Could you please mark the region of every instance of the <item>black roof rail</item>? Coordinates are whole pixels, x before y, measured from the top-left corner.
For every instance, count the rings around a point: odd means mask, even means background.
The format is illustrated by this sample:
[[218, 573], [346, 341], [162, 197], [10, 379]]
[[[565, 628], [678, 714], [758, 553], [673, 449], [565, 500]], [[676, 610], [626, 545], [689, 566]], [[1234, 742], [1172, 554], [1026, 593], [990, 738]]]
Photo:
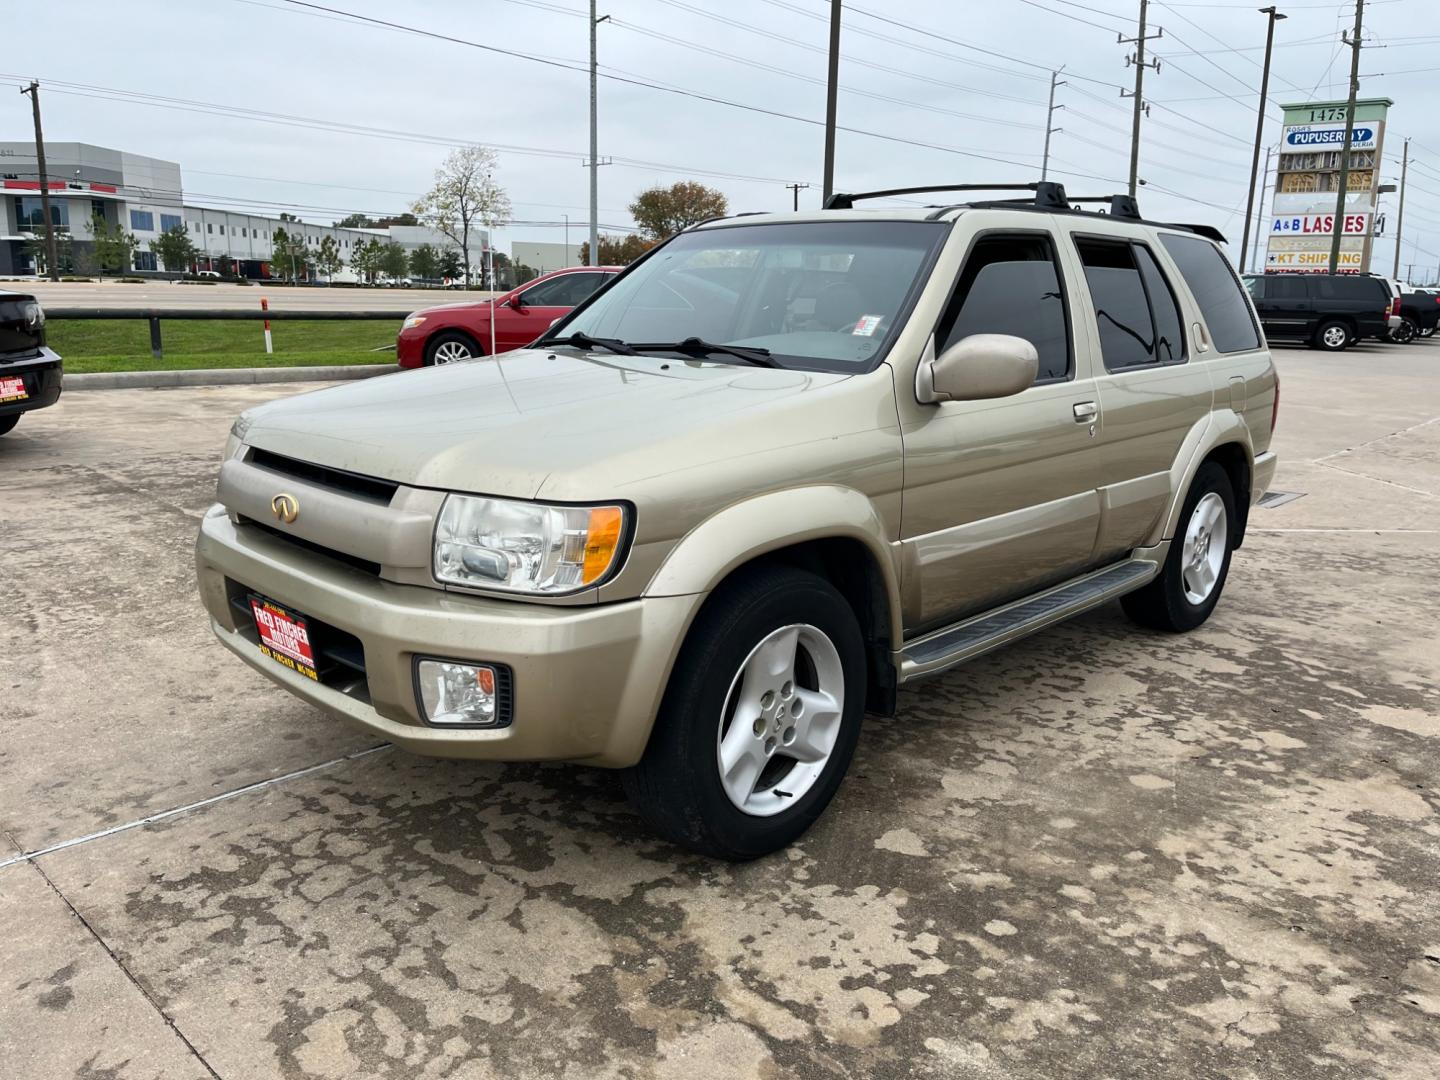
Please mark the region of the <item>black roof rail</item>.
[[[1028, 191], [1036, 193], [1032, 205], [1044, 208], [1062, 208], [1066, 206], [1063, 187], [1058, 184], [1043, 181], [1037, 183], [1015, 184], [973, 184], [916, 186], [856, 193], [833, 193], [824, 201], [823, 210], [840, 210], [853, 209], [856, 201], [917, 194], [966, 191]], [[1025, 204], [1030, 205], [1032, 200], [1024, 200]]]

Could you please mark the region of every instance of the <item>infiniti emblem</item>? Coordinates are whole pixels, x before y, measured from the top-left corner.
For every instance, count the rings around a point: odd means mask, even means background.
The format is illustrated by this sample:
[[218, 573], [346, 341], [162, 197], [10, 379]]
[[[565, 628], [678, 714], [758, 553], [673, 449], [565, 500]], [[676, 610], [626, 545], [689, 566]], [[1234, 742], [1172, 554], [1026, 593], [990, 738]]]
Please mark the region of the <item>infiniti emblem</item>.
[[285, 524], [293, 523], [298, 516], [299, 510], [298, 500], [294, 496], [287, 493], [280, 493], [273, 497], [270, 504], [272, 512], [276, 519]]

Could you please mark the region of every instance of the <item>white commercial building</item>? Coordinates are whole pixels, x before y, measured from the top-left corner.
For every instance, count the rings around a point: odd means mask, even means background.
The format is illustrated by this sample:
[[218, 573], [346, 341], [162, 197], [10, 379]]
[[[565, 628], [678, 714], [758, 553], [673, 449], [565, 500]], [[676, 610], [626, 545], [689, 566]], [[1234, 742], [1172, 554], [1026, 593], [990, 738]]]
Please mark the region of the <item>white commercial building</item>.
[[[440, 248], [458, 248], [441, 234], [425, 228], [405, 226], [376, 229], [340, 228], [332, 225], [282, 219], [277, 216], [199, 206], [185, 200], [180, 166], [176, 163], [83, 143], [46, 142], [46, 157], [52, 221], [61, 235], [70, 237], [78, 255], [94, 240], [91, 222], [98, 217], [135, 235], [137, 242], [131, 269], [144, 272], [160, 269], [148, 243], [173, 226], [183, 225], [200, 255], [197, 268], [223, 270], [252, 278], [271, 277], [272, 237], [279, 228], [304, 239], [313, 252], [326, 236], [332, 237], [347, 268], [356, 245], [372, 239], [394, 240], [409, 251], [425, 242]], [[0, 142], [0, 276], [34, 274], [36, 265], [26, 246], [45, 231], [34, 142]], [[482, 266], [489, 235], [484, 229], [474, 229], [469, 258], [477, 273]]]

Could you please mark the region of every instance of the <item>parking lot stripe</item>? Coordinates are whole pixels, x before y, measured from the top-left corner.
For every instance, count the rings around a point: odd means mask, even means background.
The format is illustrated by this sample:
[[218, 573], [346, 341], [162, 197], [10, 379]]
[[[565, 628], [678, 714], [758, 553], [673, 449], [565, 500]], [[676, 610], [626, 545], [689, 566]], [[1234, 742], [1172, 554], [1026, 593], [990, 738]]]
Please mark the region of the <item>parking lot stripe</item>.
[[391, 744], [383, 743], [333, 759], [239, 787], [215, 796], [170, 809], [119, 825], [71, 839], [40, 849], [13, 856], [0, 862], [0, 870], [15, 864], [31, 861], [46, 855], [136, 828], [152, 824], [188, 812], [317, 772], [391, 748]]

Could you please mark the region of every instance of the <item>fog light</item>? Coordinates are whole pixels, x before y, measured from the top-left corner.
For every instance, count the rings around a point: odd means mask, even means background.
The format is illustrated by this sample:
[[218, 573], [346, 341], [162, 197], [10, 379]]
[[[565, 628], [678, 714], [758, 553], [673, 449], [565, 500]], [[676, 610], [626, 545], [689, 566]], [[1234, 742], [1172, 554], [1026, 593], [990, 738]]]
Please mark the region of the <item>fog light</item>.
[[416, 673], [421, 707], [428, 722], [437, 725], [494, 726], [499, 722], [497, 694], [497, 675], [494, 667], [423, 659], [418, 662]]

